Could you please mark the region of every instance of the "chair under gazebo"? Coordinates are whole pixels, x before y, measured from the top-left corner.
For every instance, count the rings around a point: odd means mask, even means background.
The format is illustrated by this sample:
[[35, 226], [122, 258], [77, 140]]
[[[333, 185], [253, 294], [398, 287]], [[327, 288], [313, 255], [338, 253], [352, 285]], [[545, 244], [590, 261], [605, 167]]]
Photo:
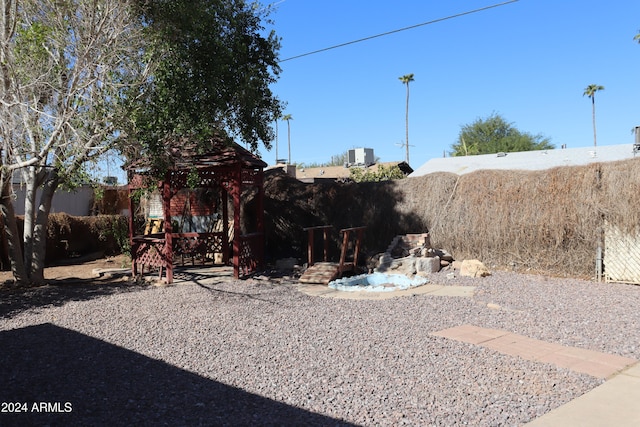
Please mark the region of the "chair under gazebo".
[[[162, 179], [153, 179], [150, 173], [150, 163], [146, 158], [128, 164], [129, 213], [129, 235], [131, 247], [132, 269], [134, 276], [147, 270], [158, 270], [160, 278], [164, 275], [167, 283], [173, 283], [174, 265], [185, 258], [214, 264], [232, 265], [235, 279], [254, 272], [263, 264], [264, 258], [264, 170], [266, 163], [236, 143], [213, 138], [204, 149], [186, 140], [175, 141], [168, 150], [168, 167]], [[145, 194], [146, 207], [142, 207], [141, 194]], [[242, 212], [250, 204], [254, 212]], [[248, 204], [246, 198], [252, 198], [252, 203]]]

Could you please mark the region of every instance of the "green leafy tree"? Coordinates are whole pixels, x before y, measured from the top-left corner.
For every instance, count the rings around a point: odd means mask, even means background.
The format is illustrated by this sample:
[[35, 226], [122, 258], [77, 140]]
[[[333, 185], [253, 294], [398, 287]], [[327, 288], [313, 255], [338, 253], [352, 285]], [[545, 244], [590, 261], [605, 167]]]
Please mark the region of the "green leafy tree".
[[349, 161], [349, 151], [342, 152], [344, 153], [333, 155], [331, 156], [330, 161], [322, 165], [323, 166], [342, 166]]
[[587, 96], [591, 99], [592, 105], [592, 119], [594, 139], [594, 147], [598, 146], [597, 145], [596, 138], [596, 125], [595, 102], [595, 93], [605, 89], [604, 86], [594, 84], [590, 84], [584, 89], [583, 96]]
[[138, 0], [141, 19], [145, 24], [146, 61], [154, 65], [153, 76], [142, 89], [130, 94], [132, 113], [126, 127], [127, 133], [125, 152], [130, 159], [147, 156], [156, 161], [156, 166], [161, 169], [166, 143], [179, 137], [187, 137], [194, 141], [206, 144], [214, 134], [238, 138], [256, 152], [260, 143], [269, 149], [274, 138], [272, 123], [281, 116], [282, 105], [269, 87], [276, 82], [280, 72], [277, 55], [280, 43], [274, 32], [265, 30], [272, 8], [241, 0]]
[[376, 171], [366, 168], [354, 167], [350, 168], [350, 178], [356, 182], [376, 182], [397, 179], [401, 179], [405, 178], [405, 175], [397, 165], [387, 166], [379, 164]]
[[529, 133], [519, 131], [513, 124], [508, 122], [501, 116], [495, 113], [485, 119], [478, 118], [473, 123], [462, 126], [457, 142], [452, 145], [451, 156], [458, 156], [489, 154], [503, 152], [513, 152], [550, 149], [554, 148], [549, 139], [540, 135], [533, 135]]
[[[61, 186], [72, 187], [86, 179], [85, 166], [111, 148], [120, 134], [116, 126], [126, 115], [122, 102], [124, 91], [137, 87], [149, 78], [141, 53], [144, 47], [142, 36], [143, 25], [133, 12], [131, 0], [0, 0], [0, 142], [2, 151], [0, 174], [0, 202], [12, 271], [17, 284], [42, 284], [49, 213], [54, 192]], [[20, 177], [26, 187], [23, 241], [20, 241], [13, 202], [13, 180]]]
[[[269, 149], [272, 138], [271, 123], [279, 114], [282, 105], [268, 88], [278, 75], [277, 52], [280, 42], [273, 32], [266, 33], [263, 24], [272, 9], [238, 0], [0, 0], [0, 208], [4, 220], [12, 271], [19, 284], [43, 284], [47, 224], [54, 192], [61, 186], [73, 187], [86, 179], [85, 166], [113, 148], [120, 148], [131, 160], [143, 156], [161, 160], [167, 142], [178, 136], [187, 136], [202, 142], [214, 134], [240, 138], [256, 150], [260, 141]], [[23, 242], [19, 237], [12, 197], [12, 182], [19, 175], [26, 184], [26, 194]]]

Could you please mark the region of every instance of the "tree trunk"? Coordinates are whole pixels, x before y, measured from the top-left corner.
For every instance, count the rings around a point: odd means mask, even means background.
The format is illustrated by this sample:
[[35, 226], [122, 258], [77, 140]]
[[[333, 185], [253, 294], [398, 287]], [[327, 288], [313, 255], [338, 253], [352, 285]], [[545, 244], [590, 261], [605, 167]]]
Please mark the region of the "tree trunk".
[[592, 119], [593, 123], [594, 141], [594, 149], [597, 145], [596, 140], [596, 130], [595, 111], [595, 96], [593, 96], [592, 99]]
[[29, 272], [31, 263], [33, 250], [33, 234], [35, 214], [36, 195], [37, 188], [35, 167], [31, 166], [22, 171], [23, 177], [23, 181], [26, 183], [25, 188], [24, 217], [23, 240], [23, 262]]
[[22, 250], [12, 198], [12, 177], [10, 172], [3, 172], [0, 179], [1, 183], [0, 194], [0, 208], [4, 221], [5, 233], [7, 240], [9, 256], [12, 272], [17, 283], [24, 285], [29, 283], [29, 279], [26, 272], [22, 254]]
[[40, 284], [44, 283], [44, 272], [46, 252], [47, 228], [49, 215], [52, 203], [53, 196], [58, 185], [58, 180], [56, 172], [51, 170], [48, 174], [43, 186], [41, 195], [34, 224], [33, 233], [30, 273], [31, 282], [35, 284]]
[[407, 85], [406, 106], [406, 115], [405, 119], [406, 131], [406, 139], [405, 143], [406, 151], [406, 161], [408, 165], [409, 163], [409, 83], [407, 80], [406, 87]]
[[[21, 242], [18, 230], [16, 217], [12, 199], [12, 181], [10, 173], [3, 173], [1, 180], [2, 184], [1, 191], [0, 208], [5, 224], [5, 229], [12, 272], [17, 283], [22, 286], [40, 285], [44, 283], [44, 274], [48, 217], [50, 212], [53, 196], [58, 184], [58, 179], [55, 171], [49, 172], [42, 188], [41, 196], [36, 208], [36, 197], [35, 186], [32, 192], [28, 190], [25, 205], [24, 237]], [[39, 181], [33, 176], [35, 182]]]

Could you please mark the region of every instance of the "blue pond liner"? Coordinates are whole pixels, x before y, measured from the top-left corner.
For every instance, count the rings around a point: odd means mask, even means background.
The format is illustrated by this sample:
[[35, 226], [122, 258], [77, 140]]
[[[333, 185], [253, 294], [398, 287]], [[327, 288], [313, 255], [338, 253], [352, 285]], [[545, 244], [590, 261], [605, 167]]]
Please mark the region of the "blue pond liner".
[[370, 274], [366, 274], [339, 279], [329, 282], [328, 287], [341, 291], [357, 291], [386, 292], [400, 290], [405, 290], [411, 288], [420, 286], [428, 283], [428, 279], [423, 277], [418, 277], [410, 278], [407, 276], [399, 274], [387, 274], [379, 272]]

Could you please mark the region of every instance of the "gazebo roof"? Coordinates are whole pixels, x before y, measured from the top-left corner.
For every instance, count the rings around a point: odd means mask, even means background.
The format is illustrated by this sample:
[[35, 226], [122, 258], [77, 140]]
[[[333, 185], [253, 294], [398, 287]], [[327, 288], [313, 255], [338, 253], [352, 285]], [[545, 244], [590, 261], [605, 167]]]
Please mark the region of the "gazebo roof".
[[[264, 169], [268, 164], [238, 144], [229, 140], [224, 140], [215, 136], [210, 139], [210, 145], [200, 145], [193, 141], [183, 138], [178, 139], [169, 144], [166, 151], [166, 154], [170, 170], [187, 170], [194, 167], [198, 168], [229, 167], [240, 165], [243, 169]], [[126, 169], [138, 170], [148, 168], [152, 165], [149, 158], [145, 157], [131, 162]]]

